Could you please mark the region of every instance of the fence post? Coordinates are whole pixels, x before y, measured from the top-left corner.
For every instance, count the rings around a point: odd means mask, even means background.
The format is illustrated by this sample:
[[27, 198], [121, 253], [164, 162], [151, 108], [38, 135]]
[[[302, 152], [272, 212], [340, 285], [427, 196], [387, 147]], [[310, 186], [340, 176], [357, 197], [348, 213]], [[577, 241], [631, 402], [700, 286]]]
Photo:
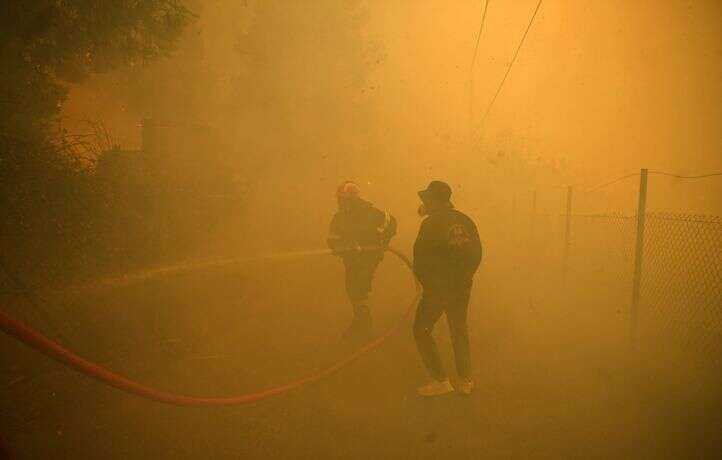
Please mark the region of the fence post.
[[637, 218], [637, 226], [635, 252], [635, 260], [632, 293], [632, 300], [630, 312], [630, 338], [632, 349], [636, 349], [637, 345], [638, 331], [638, 323], [640, 292], [644, 246], [645, 215], [646, 211], [647, 187], [648, 169], [642, 168], [640, 174], [640, 181], [638, 205]]
[[565, 222], [564, 250], [563, 261], [563, 279], [566, 279], [568, 264], [568, 260], [570, 241], [571, 218], [572, 204], [572, 195], [573, 191], [571, 185], [567, 187], [566, 211]]

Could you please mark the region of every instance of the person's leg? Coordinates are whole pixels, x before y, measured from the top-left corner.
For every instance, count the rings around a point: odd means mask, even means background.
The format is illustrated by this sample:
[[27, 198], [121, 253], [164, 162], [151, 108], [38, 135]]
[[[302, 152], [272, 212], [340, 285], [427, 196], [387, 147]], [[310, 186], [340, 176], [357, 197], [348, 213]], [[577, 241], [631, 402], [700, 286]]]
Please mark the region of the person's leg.
[[362, 328], [370, 332], [372, 329], [372, 318], [368, 303], [370, 294], [372, 290], [372, 286], [374, 275], [380, 261], [377, 256], [370, 254], [362, 259], [360, 263], [357, 283], [358, 295], [360, 306], [360, 318]]
[[348, 297], [353, 309], [353, 319], [350, 327], [346, 332], [347, 336], [362, 330], [371, 330], [371, 318], [368, 306], [368, 297], [370, 290], [371, 283], [370, 278], [373, 273], [369, 274], [369, 269], [367, 264], [362, 259], [345, 260], [346, 273], [345, 284]]
[[463, 380], [469, 379], [471, 370], [470, 347], [467, 319], [467, 317], [471, 286], [458, 288], [449, 296], [449, 304], [446, 309], [447, 319], [455, 357], [455, 361], [458, 375]]
[[344, 260], [345, 270], [345, 285], [347, 296], [351, 304], [355, 306], [356, 305], [365, 302], [365, 297], [362, 289], [359, 288], [360, 268], [360, 264], [354, 260]]
[[414, 323], [413, 330], [414, 335], [420, 355], [424, 364], [432, 378], [438, 381], [446, 379], [446, 374], [444, 370], [438, 350], [432, 334], [434, 326], [441, 316], [444, 310], [443, 300], [441, 296], [435, 295], [431, 293], [424, 292], [423, 296], [418, 306]]

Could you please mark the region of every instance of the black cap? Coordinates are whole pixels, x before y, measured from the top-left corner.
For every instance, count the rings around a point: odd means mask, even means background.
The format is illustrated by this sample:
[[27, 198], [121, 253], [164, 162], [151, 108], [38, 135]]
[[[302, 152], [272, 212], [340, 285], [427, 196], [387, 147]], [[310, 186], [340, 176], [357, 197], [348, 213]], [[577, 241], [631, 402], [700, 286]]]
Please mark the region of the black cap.
[[452, 193], [451, 188], [447, 183], [440, 181], [432, 181], [425, 190], [419, 191], [418, 194], [422, 201], [434, 200], [439, 201], [449, 201]]

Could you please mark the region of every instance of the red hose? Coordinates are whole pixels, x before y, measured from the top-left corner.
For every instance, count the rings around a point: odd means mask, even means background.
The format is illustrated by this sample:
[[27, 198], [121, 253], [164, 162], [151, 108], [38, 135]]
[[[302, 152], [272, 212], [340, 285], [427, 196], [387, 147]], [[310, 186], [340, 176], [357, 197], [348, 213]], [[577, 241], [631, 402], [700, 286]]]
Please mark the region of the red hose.
[[[216, 406], [233, 405], [254, 402], [298, 388], [309, 383], [316, 382], [333, 374], [380, 345], [402, 325], [401, 321], [377, 338], [350, 355], [327, 368], [279, 386], [253, 393], [220, 398], [196, 397], [177, 394], [160, 390], [147, 386], [111, 371], [102, 366], [81, 357], [4, 313], [0, 312], [0, 329], [9, 335], [53, 359], [84, 374], [95, 378], [106, 384], [113, 386], [121, 390], [155, 401], [182, 406]], [[404, 317], [408, 316], [420, 298], [421, 289], [416, 280], [416, 295]], [[411, 264], [408, 258], [393, 248], [387, 249], [397, 256], [412, 270]]]

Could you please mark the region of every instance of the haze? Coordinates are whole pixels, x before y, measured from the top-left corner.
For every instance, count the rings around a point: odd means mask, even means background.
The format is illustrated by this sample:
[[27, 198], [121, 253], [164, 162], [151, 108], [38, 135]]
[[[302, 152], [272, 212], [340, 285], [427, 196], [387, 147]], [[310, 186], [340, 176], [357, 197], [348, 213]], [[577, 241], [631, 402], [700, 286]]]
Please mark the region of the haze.
[[[529, 25], [538, 0], [490, 1], [474, 59], [484, 2], [453, 0], [182, 1], [193, 14], [169, 52], [74, 79], [55, 77], [68, 92], [49, 123], [49, 139], [93, 139], [92, 155], [74, 157], [92, 197], [77, 183], [49, 192], [40, 185], [32, 193], [57, 197], [58, 205], [29, 204], [23, 214], [8, 207], [4, 251], [6, 311], [82, 356], [155, 387], [201, 396], [235, 395], [273, 387], [326, 367], [360, 348], [338, 340], [352, 312], [344, 293], [343, 264], [324, 252], [338, 184], [355, 180], [364, 198], [397, 217], [399, 230], [391, 246], [410, 256], [419, 225], [417, 192], [434, 179], [450, 183], [454, 205], [477, 221], [485, 255], [474, 286], [469, 316], [476, 390], [472, 397], [420, 402], [412, 391], [425, 377], [404, 312], [414, 297], [414, 281], [404, 264], [388, 253], [375, 277], [371, 305], [377, 336], [398, 325], [384, 344], [322, 382], [247, 406], [187, 409], [146, 401], [81, 376], [1, 334], [2, 352], [0, 437], [19, 458], [138, 458], [702, 458], [720, 448], [722, 288], [722, 1], [545, 0]], [[640, 170], [648, 169], [645, 237], [640, 241]], [[45, 235], [48, 215], [61, 222], [58, 240], [82, 239], [66, 246]], [[453, 362], [444, 321], [436, 328], [446, 364]], [[502, 87], [502, 79], [528, 26], [528, 33]], [[14, 283], [16, 278], [32, 287], [33, 300]]]

